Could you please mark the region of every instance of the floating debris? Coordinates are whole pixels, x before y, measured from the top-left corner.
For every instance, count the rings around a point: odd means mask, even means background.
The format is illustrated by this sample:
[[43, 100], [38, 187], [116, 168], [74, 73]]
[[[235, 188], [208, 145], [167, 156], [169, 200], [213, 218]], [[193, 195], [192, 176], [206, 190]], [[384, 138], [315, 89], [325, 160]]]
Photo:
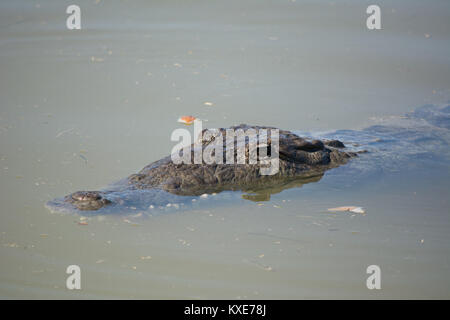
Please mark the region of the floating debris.
[[104, 60], [103, 58], [99, 58], [97, 57], [91, 56], [91, 62], [103, 62]]
[[79, 157], [83, 160], [84, 160], [86, 165], [88, 164], [88, 160], [84, 155], [80, 154], [79, 153]]
[[365, 214], [365, 210], [361, 207], [357, 207], [351, 210], [350, 211], [354, 213]]
[[212, 106], [215, 105], [211, 102], [204, 102], [204, 105], [208, 106]]
[[139, 218], [139, 217], [143, 216], [143, 213], [141, 212], [138, 213], [131, 216], [131, 217], [135, 218]]
[[191, 244], [187, 241], [183, 239], [178, 239], [178, 240], [182, 245], [186, 246], [190, 246]]
[[140, 256], [141, 260], [149, 260], [153, 257], [149, 256], [141, 256], [141, 258]]
[[193, 116], [183, 116], [178, 119], [179, 124], [180, 123], [184, 123], [182, 124], [190, 125], [194, 123], [194, 121], [198, 118], [196, 118]]
[[365, 210], [361, 207], [351, 206], [341, 206], [343, 207], [329, 208], [328, 211], [337, 212], [350, 212], [362, 214], [365, 214]]
[[7, 243], [2, 245], [5, 247], [16, 248], [20, 246], [16, 243]]
[[75, 129], [73, 128], [69, 128], [71, 129], [64, 130], [58, 133], [55, 137], [56, 138], [58, 138], [63, 135], [67, 133], [69, 133]]
[[256, 261], [244, 259], [243, 261], [250, 264], [254, 265], [259, 268], [265, 271], [269, 271], [270, 272], [275, 270], [270, 266], [266, 265]]
[[88, 222], [84, 221], [80, 221], [79, 220], [78, 225], [83, 225], [84, 226], [88, 225]]

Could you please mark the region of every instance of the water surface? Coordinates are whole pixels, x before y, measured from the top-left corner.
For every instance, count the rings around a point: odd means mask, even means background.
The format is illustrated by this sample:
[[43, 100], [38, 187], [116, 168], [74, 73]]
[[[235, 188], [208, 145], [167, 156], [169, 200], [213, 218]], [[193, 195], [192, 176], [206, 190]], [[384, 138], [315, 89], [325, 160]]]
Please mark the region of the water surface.
[[[88, 1], [82, 2], [82, 31], [68, 31], [65, 27], [67, 1], [2, 1], [0, 11], [0, 298], [277, 298], [449, 298], [449, 247], [450, 243], [448, 141], [445, 111], [430, 119], [435, 109], [443, 111], [450, 96], [450, 4], [446, 1], [381, 1], [383, 30], [372, 32], [365, 28], [365, 9], [371, 3], [364, 1]], [[327, 172], [320, 181], [280, 192], [262, 205], [242, 199], [239, 194], [220, 195], [182, 210], [147, 217], [117, 216], [94, 216], [82, 221], [79, 215], [53, 214], [43, 206], [48, 200], [79, 190], [98, 190], [169, 154], [174, 144], [169, 139], [179, 116], [190, 114], [208, 120], [207, 127], [225, 127], [242, 123], [275, 126], [315, 137], [341, 137], [345, 142], [362, 144], [371, 151], [349, 165]], [[69, 291], [65, 287], [67, 265], [78, 264], [82, 271], [82, 291]], [[373, 263], [382, 269], [382, 290], [366, 289], [366, 268]], [[327, 212], [327, 208], [353, 204], [366, 208], [366, 215]], [[406, 119], [398, 119], [412, 110], [417, 110]]]

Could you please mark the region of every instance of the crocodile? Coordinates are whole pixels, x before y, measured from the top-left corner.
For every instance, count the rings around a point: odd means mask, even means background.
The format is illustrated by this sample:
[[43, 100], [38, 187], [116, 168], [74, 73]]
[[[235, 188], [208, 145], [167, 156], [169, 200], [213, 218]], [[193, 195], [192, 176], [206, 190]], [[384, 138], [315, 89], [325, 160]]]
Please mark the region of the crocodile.
[[[195, 156], [195, 148], [199, 148], [203, 151], [219, 137], [225, 138], [230, 129], [236, 131], [240, 129], [246, 132], [250, 129], [262, 132], [261, 130], [277, 130], [278, 134], [276, 141], [272, 135], [266, 137], [266, 144], [259, 145], [257, 151], [259, 155], [265, 147], [264, 155], [271, 156], [271, 150], [276, 150], [278, 158], [278, 169], [275, 174], [267, 175], [261, 174], [261, 162], [255, 163], [234, 161], [233, 163], [206, 163], [202, 158], [200, 163], [181, 163], [174, 161], [172, 154], [148, 165], [138, 172], [122, 180], [112, 189], [100, 191], [77, 191], [62, 198], [62, 203], [80, 211], [92, 211], [123, 202], [117, 195], [117, 189], [123, 194], [135, 194], [143, 190], [155, 190], [155, 196], [163, 194], [170, 194], [180, 196], [199, 196], [205, 194], [213, 194], [225, 191], [239, 191], [253, 193], [242, 197], [249, 200], [258, 201], [270, 200], [270, 194], [276, 193], [288, 188], [297, 187], [309, 182], [318, 181], [326, 171], [344, 164], [357, 155], [355, 152], [345, 151], [345, 146], [340, 140], [313, 140], [298, 136], [291, 131], [262, 126], [242, 125], [217, 129], [210, 139], [203, 139], [206, 129], [202, 131], [200, 143], [193, 143], [187, 152], [191, 152], [191, 157]], [[231, 153], [236, 161], [239, 156], [238, 150], [244, 150], [247, 157], [249, 156], [251, 139], [248, 137], [243, 140], [233, 139], [222, 145], [224, 161], [228, 149], [232, 149]], [[186, 152], [184, 148], [180, 154]], [[273, 149], [275, 142], [277, 148]]]

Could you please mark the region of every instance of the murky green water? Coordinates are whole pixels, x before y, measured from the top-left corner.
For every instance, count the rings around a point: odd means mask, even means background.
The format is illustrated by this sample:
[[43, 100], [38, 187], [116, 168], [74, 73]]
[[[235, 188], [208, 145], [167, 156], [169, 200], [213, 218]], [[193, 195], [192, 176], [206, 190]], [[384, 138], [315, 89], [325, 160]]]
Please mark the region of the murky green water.
[[[450, 260], [449, 173], [446, 129], [426, 131], [432, 142], [439, 141], [437, 152], [421, 154], [420, 149], [395, 162], [395, 152], [377, 159], [378, 153], [368, 153], [352, 164], [329, 172], [318, 182], [282, 192], [261, 205], [232, 196], [182, 210], [145, 218], [113, 216], [95, 216], [82, 221], [78, 215], [53, 214], [43, 206], [48, 200], [82, 189], [96, 190], [141, 169], [145, 165], [168, 154], [174, 145], [169, 138], [179, 116], [191, 114], [206, 120], [208, 127], [223, 127], [246, 122], [315, 133], [343, 129], [360, 129], [374, 123], [373, 118], [396, 116], [426, 104], [441, 105], [450, 99], [450, 5], [445, 1], [381, 1], [383, 31], [365, 30], [366, 1], [289, 1], [82, 1], [82, 31], [65, 29], [67, 1], [2, 1], [0, 12], [0, 298], [289, 298], [450, 298]], [[68, 291], [65, 286], [67, 265], [78, 264], [82, 271], [82, 290]], [[382, 290], [366, 289], [366, 267], [373, 264], [381, 266]], [[345, 205], [364, 206], [367, 214], [329, 213], [327, 208]], [[394, 150], [396, 145], [387, 143], [376, 150]], [[401, 154], [413, 147], [409, 144], [398, 148]], [[398, 135], [395, 142], [410, 137]]]

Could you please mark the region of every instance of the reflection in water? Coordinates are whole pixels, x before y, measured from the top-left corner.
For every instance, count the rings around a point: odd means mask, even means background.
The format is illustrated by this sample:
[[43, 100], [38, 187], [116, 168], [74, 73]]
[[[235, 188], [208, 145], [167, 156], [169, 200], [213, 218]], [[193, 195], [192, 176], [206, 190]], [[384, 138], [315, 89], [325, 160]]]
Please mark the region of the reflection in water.
[[323, 177], [323, 174], [318, 174], [318, 175], [305, 178], [300, 178], [289, 181], [285, 181], [274, 182], [270, 185], [266, 186], [262, 186], [257, 188], [246, 189], [242, 191], [246, 193], [242, 195], [242, 198], [248, 200], [256, 202], [265, 201], [270, 201], [271, 195], [280, 193], [284, 190], [292, 188], [299, 188], [308, 183], [317, 182]]

